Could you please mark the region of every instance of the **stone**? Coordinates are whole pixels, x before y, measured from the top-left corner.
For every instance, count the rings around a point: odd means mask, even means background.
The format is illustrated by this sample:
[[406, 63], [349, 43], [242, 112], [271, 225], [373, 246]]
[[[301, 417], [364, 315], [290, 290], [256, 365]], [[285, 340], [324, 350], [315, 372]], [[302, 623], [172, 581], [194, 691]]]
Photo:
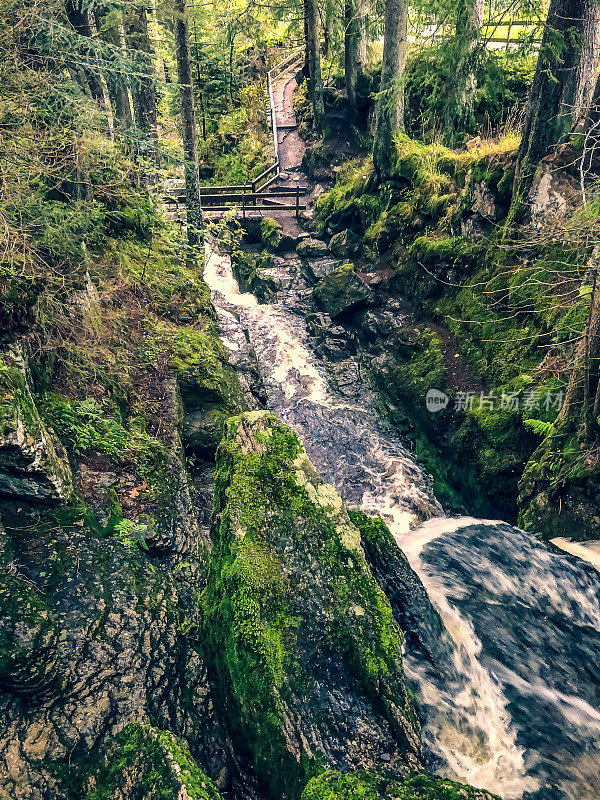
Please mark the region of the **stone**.
[[353, 266], [349, 264], [340, 267], [325, 277], [315, 286], [313, 293], [316, 300], [323, 310], [333, 318], [347, 317], [360, 308], [365, 306], [373, 297], [373, 293], [358, 276], [354, 270]]
[[308, 259], [305, 263], [305, 272], [312, 282], [317, 281], [334, 271], [344, 264], [342, 260], [330, 258], [321, 258], [317, 259]]
[[223, 435], [224, 425], [224, 416], [210, 410], [196, 410], [184, 417], [183, 423], [182, 438], [187, 450], [192, 452], [203, 460], [212, 460]]
[[356, 233], [350, 229], [346, 229], [334, 235], [330, 240], [329, 247], [334, 256], [344, 259], [353, 258], [359, 256], [362, 250], [362, 245], [360, 237]]
[[0, 354], [0, 496], [17, 498], [31, 502], [65, 502], [71, 495], [73, 490], [71, 470], [65, 450], [56, 435], [43, 424], [31, 393], [24, 358], [20, 350], [14, 349]]
[[296, 796], [314, 769], [327, 765], [347, 769], [377, 765], [383, 752], [390, 754], [390, 772], [399, 774], [409, 765], [416, 766], [420, 759], [418, 724], [403, 677], [400, 632], [393, 621], [391, 608], [367, 567], [359, 531], [352, 523], [335, 488], [321, 481], [295, 434], [267, 412], [251, 412], [227, 421], [227, 432], [219, 452], [215, 501], [213, 562], [203, 600], [207, 656], [235, 747], [249, 749], [259, 778], [266, 782], [271, 797]]
[[581, 201], [581, 188], [578, 182], [563, 169], [556, 169], [550, 161], [544, 159], [536, 170], [528, 198], [530, 205], [532, 225], [536, 228], [553, 227], [571, 213]]
[[329, 250], [327, 244], [321, 240], [313, 238], [308, 238], [300, 241], [296, 247], [296, 251], [299, 256], [304, 259], [317, 258], [323, 258], [329, 254]]

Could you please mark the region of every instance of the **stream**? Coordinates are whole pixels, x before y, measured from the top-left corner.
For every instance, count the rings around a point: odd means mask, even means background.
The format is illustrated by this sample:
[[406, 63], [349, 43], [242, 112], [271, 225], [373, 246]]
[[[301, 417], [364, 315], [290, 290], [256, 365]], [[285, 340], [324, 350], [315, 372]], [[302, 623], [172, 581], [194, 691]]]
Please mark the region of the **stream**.
[[552, 550], [534, 537], [502, 522], [447, 517], [433, 494], [431, 481], [378, 410], [377, 396], [357, 357], [331, 363], [318, 358], [312, 350], [305, 322], [306, 307], [302, 282], [290, 277], [286, 291], [279, 292], [275, 303], [261, 305], [253, 295], [240, 293], [228, 256], [220, 254], [207, 236], [205, 275], [218, 315], [222, 340], [234, 365], [244, 351], [254, 350], [267, 395], [267, 409], [298, 432], [309, 456], [323, 477], [337, 488], [346, 504], [382, 517], [426, 589], [432, 608], [442, 619], [446, 634], [432, 642], [431, 627], [424, 624], [419, 636], [424, 645], [414, 651], [407, 636], [405, 670], [423, 721], [423, 740], [428, 769], [497, 793], [505, 800], [597, 800], [600, 796], [600, 582], [597, 570], [580, 559]]

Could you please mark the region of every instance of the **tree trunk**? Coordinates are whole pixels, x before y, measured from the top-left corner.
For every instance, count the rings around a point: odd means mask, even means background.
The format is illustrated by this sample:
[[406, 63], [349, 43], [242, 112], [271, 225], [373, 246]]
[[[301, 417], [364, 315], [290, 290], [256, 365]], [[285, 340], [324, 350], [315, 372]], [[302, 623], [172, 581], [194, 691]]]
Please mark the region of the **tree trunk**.
[[551, 0], [534, 78], [530, 93], [523, 134], [518, 156], [518, 171], [519, 183], [530, 180], [539, 162], [548, 152], [552, 146], [558, 144], [571, 129], [576, 95], [582, 95], [577, 77], [583, 48], [583, 25], [587, 2], [595, 4], [596, 0]]
[[194, 100], [193, 78], [191, 68], [191, 61], [187, 13], [185, 0], [174, 0], [175, 34], [176, 55], [181, 99], [184, 157], [185, 161], [185, 176], [188, 244], [190, 248], [195, 248], [200, 240], [201, 214], [196, 127]]
[[366, 64], [366, 24], [364, 0], [345, 0], [345, 79], [349, 103], [356, 114], [358, 108], [357, 84]]
[[582, 24], [582, 40], [581, 55], [577, 68], [570, 73], [565, 88], [565, 98], [572, 97], [571, 120], [571, 127], [577, 125], [588, 113], [594, 92], [600, 55], [600, 4], [595, 0], [587, 0]]
[[480, 43], [480, 37], [484, 14], [484, 0], [459, 0], [456, 21], [455, 52], [455, 74], [449, 78], [449, 91], [445, 109], [446, 129], [446, 136], [450, 144], [455, 144], [459, 132], [468, 130], [471, 119], [477, 86], [476, 70]]
[[133, 28], [135, 32], [133, 40], [135, 49], [143, 56], [144, 74], [140, 79], [138, 93], [138, 121], [140, 128], [151, 138], [154, 160], [158, 160], [159, 152], [158, 121], [156, 91], [154, 79], [155, 71], [155, 60], [146, 10], [144, 5], [134, 10], [134, 17]]
[[591, 417], [597, 417], [600, 403], [600, 385], [598, 385], [598, 365], [600, 361], [600, 284], [598, 276], [600, 249], [596, 248], [590, 262], [593, 272], [592, 292], [590, 302], [590, 309], [585, 334], [578, 344], [575, 351], [573, 369], [558, 420], [576, 420], [583, 423], [584, 432], [589, 435]]
[[377, 105], [373, 155], [374, 165], [380, 180], [389, 175], [394, 159], [394, 147], [393, 138], [395, 131], [404, 130], [404, 96], [403, 75], [406, 61], [408, 7], [405, 0], [385, 0], [384, 47], [380, 90]]
[[323, 96], [323, 88], [321, 68], [317, 0], [304, 0], [304, 11], [306, 42], [306, 50], [308, 69], [308, 80], [309, 94], [312, 101], [315, 133], [320, 136], [323, 132], [324, 103]]
[[[121, 109], [124, 118], [131, 127], [135, 127], [135, 114], [132, 89], [129, 76], [126, 74], [121, 77], [120, 82]], [[116, 30], [119, 46], [124, 59], [127, 59], [127, 46], [122, 14], [118, 12], [118, 20], [116, 24]]]
[[[114, 139], [114, 117], [107, 83], [99, 66], [95, 71], [85, 67], [85, 73], [92, 97], [103, 109], [106, 114], [110, 139]], [[97, 29], [95, 19], [91, 11], [84, 7], [80, 0], [67, 0], [65, 7], [67, 17], [75, 32], [91, 40], [97, 37]]]
[[165, 82], [165, 73], [164, 62], [160, 54], [160, 31], [157, 12], [156, 0], [149, 0], [149, 4], [151, 22], [150, 29], [150, 34], [156, 74], [157, 80]]

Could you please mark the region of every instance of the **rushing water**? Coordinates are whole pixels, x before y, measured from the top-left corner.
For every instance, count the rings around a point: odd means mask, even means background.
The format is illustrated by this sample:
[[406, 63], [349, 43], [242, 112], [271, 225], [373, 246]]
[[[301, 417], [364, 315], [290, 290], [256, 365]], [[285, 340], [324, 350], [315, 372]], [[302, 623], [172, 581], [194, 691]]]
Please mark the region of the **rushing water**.
[[583, 562], [551, 550], [531, 536], [501, 522], [445, 518], [428, 479], [377, 410], [377, 399], [353, 358], [332, 364], [319, 360], [309, 348], [299, 284], [293, 284], [275, 304], [259, 305], [253, 295], [240, 293], [228, 257], [219, 255], [208, 240], [205, 276], [218, 311], [223, 341], [235, 363], [241, 350], [249, 346], [255, 351], [268, 397], [267, 408], [298, 432], [308, 453], [323, 476], [337, 487], [346, 503], [383, 517], [426, 589], [431, 602], [443, 621], [446, 634], [428, 646], [426, 625], [420, 633], [424, 648], [405, 653], [405, 666], [424, 719], [423, 735], [430, 768], [500, 794], [506, 800], [598, 800], [600, 793], [600, 587], [598, 572]]

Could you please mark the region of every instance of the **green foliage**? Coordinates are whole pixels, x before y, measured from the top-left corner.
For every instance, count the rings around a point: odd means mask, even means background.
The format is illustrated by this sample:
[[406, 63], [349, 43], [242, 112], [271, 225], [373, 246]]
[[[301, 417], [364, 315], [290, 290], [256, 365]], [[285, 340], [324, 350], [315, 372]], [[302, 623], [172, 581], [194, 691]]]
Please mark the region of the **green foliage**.
[[[477, 86], [472, 116], [467, 121], [463, 134], [472, 135], [483, 132], [487, 135], [495, 135], [508, 123], [517, 118], [526, 101], [535, 70], [536, 55], [524, 55], [519, 51], [488, 51], [479, 59], [476, 72]], [[431, 140], [444, 129], [447, 97], [447, 85], [454, 66], [454, 51], [445, 43], [434, 48], [429, 48], [411, 58], [407, 66], [405, 91], [406, 105], [405, 125], [410, 136]]]
[[117, 462], [134, 461], [140, 476], [148, 476], [166, 456], [166, 448], [145, 431], [145, 421], [140, 417], [131, 418], [126, 427], [116, 408], [106, 403], [102, 404], [94, 398], [87, 398], [83, 400], [71, 400], [52, 393], [48, 393], [40, 398], [39, 408], [43, 421], [51, 427], [71, 452], [76, 455], [92, 451], [104, 453]]

